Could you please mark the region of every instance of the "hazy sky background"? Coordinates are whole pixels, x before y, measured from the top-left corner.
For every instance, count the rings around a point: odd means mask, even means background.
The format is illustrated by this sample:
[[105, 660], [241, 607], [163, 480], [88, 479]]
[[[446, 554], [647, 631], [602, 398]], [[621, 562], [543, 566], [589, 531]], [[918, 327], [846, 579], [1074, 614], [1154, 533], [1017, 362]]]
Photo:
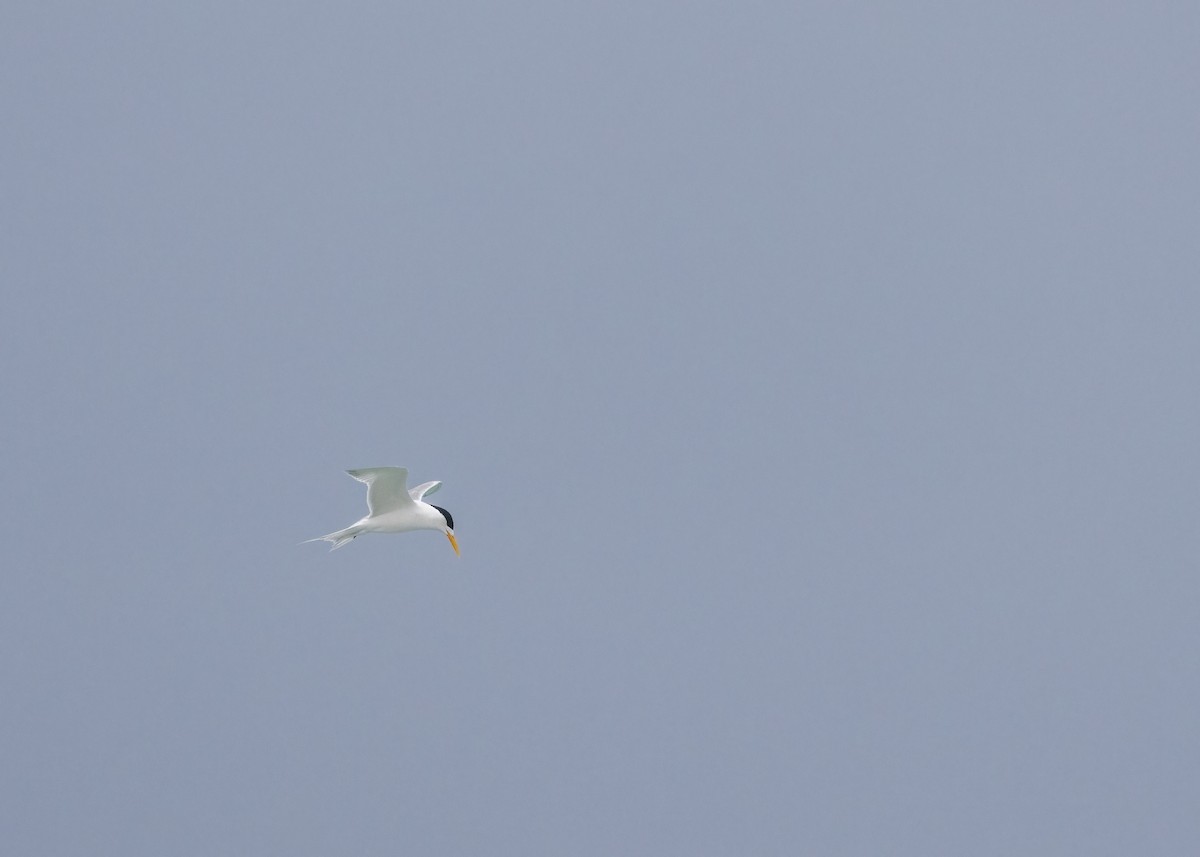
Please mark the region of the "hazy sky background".
[[[0, 840], [19, 855], [1183, 855], [1200, 842], [1200, 539], [1200, 339], [1200, 7], [1193, 3], [459, 2], [431, 3], [9, 3], [0, 17], [2, 228], [0, 523]], [[298, 542], [356, 521], [366, 494], [343, 468], [405, 464], [455, 516], [462, 558], [436, 533], [362, 538], [336, 553]]]

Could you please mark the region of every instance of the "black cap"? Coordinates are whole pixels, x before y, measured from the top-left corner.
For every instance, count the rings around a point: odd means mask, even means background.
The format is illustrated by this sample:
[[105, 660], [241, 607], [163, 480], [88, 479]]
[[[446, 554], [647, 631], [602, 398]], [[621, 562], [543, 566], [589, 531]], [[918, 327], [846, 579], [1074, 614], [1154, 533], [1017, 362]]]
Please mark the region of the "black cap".
[[452, 515], [445, 509], [436, 505], [432, 507], [439, 511], [445, 519], [448, 527], [452, 530], [454, 529], [454, 524]]

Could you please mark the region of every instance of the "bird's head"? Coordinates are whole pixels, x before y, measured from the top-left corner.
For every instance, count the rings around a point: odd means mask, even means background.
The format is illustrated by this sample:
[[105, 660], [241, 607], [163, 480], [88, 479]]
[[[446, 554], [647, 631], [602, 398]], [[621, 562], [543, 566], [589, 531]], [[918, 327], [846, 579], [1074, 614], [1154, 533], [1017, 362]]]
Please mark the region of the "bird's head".
[[454, 525], [453, 518], [450, 512], [443, 508], [438, 506], [433, 506], [442, 516], [445, 520], [445, 526], [441, 529], [446, 535], [457, 555], [461, 556], [456, 538], [453, 531]]

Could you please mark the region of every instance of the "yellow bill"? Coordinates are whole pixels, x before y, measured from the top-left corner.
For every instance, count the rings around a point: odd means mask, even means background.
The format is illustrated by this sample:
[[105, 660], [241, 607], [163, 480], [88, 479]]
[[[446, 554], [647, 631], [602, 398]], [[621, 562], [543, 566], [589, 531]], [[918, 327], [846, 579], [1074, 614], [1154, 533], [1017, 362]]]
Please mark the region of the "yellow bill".
[[461, 556], [455, 535], [451, 532], [447, 532], [446, 534], [457, 556]]

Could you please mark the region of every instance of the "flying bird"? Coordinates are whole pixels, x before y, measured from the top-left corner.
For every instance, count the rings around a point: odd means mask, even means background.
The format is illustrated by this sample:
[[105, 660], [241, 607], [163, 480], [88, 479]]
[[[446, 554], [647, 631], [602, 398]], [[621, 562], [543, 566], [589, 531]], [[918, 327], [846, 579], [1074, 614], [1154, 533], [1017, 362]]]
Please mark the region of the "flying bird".
[[325, 541], [332, 543], [334, 551], [363, 533], [396, 533], [427, 529], [441, 531], [446, 535], [457, 555], [460, 555], [451, 514], [446, 509], [423, 502], [423, 498], [437, 491], [443, 484], [439, 481], [429, 481], [411, 489], [406, 488], [408, 469], [401, 467], [379, 467], [345, 471], [352, 477], [368, 486], [367, 495], [368, 515], [349, 527], [306, 542]]

